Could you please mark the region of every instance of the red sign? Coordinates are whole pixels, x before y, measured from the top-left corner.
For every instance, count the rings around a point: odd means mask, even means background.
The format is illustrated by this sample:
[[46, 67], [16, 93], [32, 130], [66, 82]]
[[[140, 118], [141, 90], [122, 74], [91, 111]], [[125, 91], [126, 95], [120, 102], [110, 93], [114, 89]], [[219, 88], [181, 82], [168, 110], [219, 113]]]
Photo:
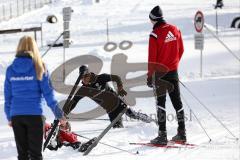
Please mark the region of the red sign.
[[197, 11], [194, 18], [194, 25], [197, 32], [201, 32], [203, 28], [204, 24], [204, 17], [202, 12], [201, 11]]

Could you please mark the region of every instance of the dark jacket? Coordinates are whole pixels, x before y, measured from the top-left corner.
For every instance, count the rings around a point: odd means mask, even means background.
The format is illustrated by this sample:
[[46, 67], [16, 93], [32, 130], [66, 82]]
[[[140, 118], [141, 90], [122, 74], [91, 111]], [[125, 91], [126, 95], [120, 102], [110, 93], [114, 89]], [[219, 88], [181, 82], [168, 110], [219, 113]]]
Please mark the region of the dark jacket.
[[[116, 82], [118, 86], [122, 86], [122, 82], [119, 76], [115, 75], [105, 74], [101, 74], [99, 75], [95, 75], [95, 79], [94, 82], [90, 83], [91, 84], [86, 85], [83, 83], [82, 85], [76, 93], [70, 103], [70, 106], [66, 107], [68, 108], [63, 108], [64, 113], [67, 114], [71, 112], [76, 106], [79, 101], [86, 96], [91, 98], [91, 95], [97, 94], [100, 92], [98, 91], [112, 93], [116, 95], [118, 94], [108, 85], [108, 82], [112, 81]], [[101, 101], [96, 99], [92, 99], [97, 103], [101, 103]], [[93, 73], [92, 73], [90, 74], [95, 74]], [[109, 98], [111, 98], [110, 96]]]

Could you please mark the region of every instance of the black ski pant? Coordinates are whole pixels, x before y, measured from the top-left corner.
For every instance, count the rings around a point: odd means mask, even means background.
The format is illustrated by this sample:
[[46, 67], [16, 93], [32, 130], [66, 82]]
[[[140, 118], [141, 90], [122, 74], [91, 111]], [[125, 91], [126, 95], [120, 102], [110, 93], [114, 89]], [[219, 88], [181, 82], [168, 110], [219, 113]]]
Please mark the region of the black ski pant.
[[[125, 113], [129, 118], [136, 119], [143, 121], [147, 121], [149, 118], [146, 114], [138, 112], [135, 111], [130, 108], [127, 108], [126, 113]], [[117, 107], [112, 111], [108, 113], [111, 123], [118, 115], [123, 109], [127, 107], [127, 104], [122, 101], [123, 100], [119, 99], [120, 101], [121, 102], [117, 105], [119, 106]], [[120, 121], [123, 119], [118, 120]]]
[[[120, 114], [120, 111], [121, 113], [124, 109], [125, 108], [128, 106], [119, 98], [119, 101], [117, 107], [114, 107], [114, 110], [109, 112], [108, 115], [111, 122]], [[121, 119], [118, 121], [122, 121], [122, 117]]]
[[166, 95], [168, 91], [168, 93], [171, 101], [174, 108], [175, 109], [178, 123], [178, 130], [185, 130], [185, 126], [184, 113], [183, 107], [180, 95], [179, 81], [178, 78], [161, 77], [163, 78], [156, 79], [156, 84], [154, 88], [155, 95], [157, 98], [156, 97], [157, 109], [157, 115], [158, 119], [159, 131], [166, 131], [166, 110], [165, 106], [166, 100]]
[[18, 155], [18, 160], [43, 160], [42, 153], [43, 134], [44, 128], [44, 120], [43, 116], [39, 115], [20, 115], [18, 116], [13, 116], [12, 119], [12, 125], [14, 133], [16, 144]]

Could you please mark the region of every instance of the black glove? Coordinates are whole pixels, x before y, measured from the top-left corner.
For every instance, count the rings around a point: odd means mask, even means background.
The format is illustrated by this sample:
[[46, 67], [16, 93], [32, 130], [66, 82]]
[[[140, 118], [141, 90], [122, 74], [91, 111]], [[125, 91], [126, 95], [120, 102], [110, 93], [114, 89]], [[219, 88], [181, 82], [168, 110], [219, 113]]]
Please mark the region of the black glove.
[[53, 147], [52, 145], [48, 145], [47, 148], [52, 151], [57, 151], [58, 149], [58, 147], [57, 146]]
[[152, 79], [153, 78], [149, 77], [147, 79], [147, 85], [149, 88], [153, 88]]
[[70, 145], [74, 150], [79, 148], [81, 143], [82, 142], [74, 142], [76, 143], [71, 143]]
[[127, 95], [127, 93], [123, 88], [122, 86], [118, 86], [118, 95], [122, 96], [122, 97]]

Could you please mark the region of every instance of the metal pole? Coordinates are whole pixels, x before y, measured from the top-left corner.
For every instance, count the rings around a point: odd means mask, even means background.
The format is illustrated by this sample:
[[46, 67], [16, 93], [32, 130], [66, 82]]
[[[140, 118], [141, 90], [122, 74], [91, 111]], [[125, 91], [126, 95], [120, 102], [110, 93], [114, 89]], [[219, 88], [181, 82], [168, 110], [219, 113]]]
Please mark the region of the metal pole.
[[218, 17], [217, 8], [216, 11], [216, 35], [218, 35]]
[[43, 58], [54, 45], [58, 40], [62, 37], [63, 33], [61, 33], [58, 38], [54, 41], [52, 45], [50, 46], [49, 47], [45, 52], [46, 53], [42, 54], [41, 58], [42, 57]]
[[185, 98], [184, 98], [182, 94], [181, 93], [181, 97], [185, 103], [188, 108], [189, 108], [191, 113], [193, 113], [194, 116], [200, 126], [203, 130], [206, 135], [209, 139], [209, 142], [211, 142], [211, 139], [205, 128], [204, 128], [202, 124], [196, 115], [193, 111], [192, 109]]
[[65, 80], [65, 47], [63, 45], [63, 83]]
[[92, 118], [83, 118], [79, 117], [73, 118], [69, 117], [71, 118], [68, 117], [67, 118], [69, 121], [74, 120], [81, 120], [82, 122], [82, 120], [86, 121], [90, 120], [99, 121], [110, 121], [110, 119], [106, 118], [107, 119], [101, 118], [94, 118], [96, 119]]
[[42, 30], [43, 26], [43, 23], [41, 23], [41, 49], [43, 46], [43, 28]]
[[199, 52], [201, 52], [200, 55], [200, 76], [202, 79], [203, 75], [203, 59], [202, 50]]
[[106, 30], [107, 34], [107, 42], [109, 42], [109, 29], [108, 18], [107, 20], [107, 32]]

